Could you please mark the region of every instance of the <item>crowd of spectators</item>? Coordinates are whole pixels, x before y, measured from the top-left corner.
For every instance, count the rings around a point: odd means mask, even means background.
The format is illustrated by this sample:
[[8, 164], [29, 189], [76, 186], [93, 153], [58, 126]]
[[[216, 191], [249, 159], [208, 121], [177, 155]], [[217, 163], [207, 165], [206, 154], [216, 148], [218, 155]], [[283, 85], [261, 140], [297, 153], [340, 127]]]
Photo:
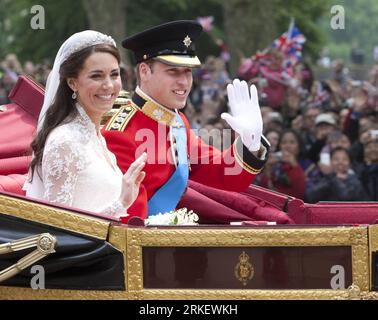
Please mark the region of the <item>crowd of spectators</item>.
[[[282, 67], [283, 58], [280, 52], [272, 49], [265, 60], [253, 63], [246, 68], [242, 62], [237, 76], [257, 86], [264, 125], [264, 133], [272, 145], [269, 159], [263, 171], [255, 180], [255, 184], [302, 199], [311, 203], [322, 201], [378, 201], [378, 65], [371, 68], [368, 80], [353, 79], [341, 60], [333, 61], [330, 76], [326, 79], [315, 79], [311, 66], [304, 62], [298, 62], [289, 69]], [[227, 102], [226, 87], [230, 80], [225, 63], [219, 58], [209, 57], [201, 69], [195, 73], [194, 86], [186, 112], [193, 128], [203, 128], [198, 132], [201, 137], [219, 148], [227, 148], [235, 137], [226, 130], [227, 134], [211, 134], [215, 130], [227, 129], [227, 124], [220, 119], [220, 114], [227, 110]]]
[[15, 54], [8, 54], [3, 61], [0, 61], [0, 105], [6, 104], [10, 102], [8, 96], [17, 81], [19, 75], [23, 74], [32, 77], [36, 81], [42, 85], [45, 86], [48, 75], [51, 69], [48, 63], [35, 64], [31, 61], [27, 61], [22, 65]]
[[[264, 133], [271, 144], [270, 157], [263, 171], [259, 174], [254, 183], [261, 186], [299, 198], [311, 203], [322, 201], [378, 201], [378, 65], [370, 69], [369, 80], [351, 79], [342, 61], [333, 61], [332, 74], [328, 79], [315, 79], [312, 69], [307, 63], [299, 62], [288, 70], [282, 67], [283, 56], [273, 48], [266, 59], [239, 69], [237, 77], [257, 86], [264, 125]], [[225, 61], [220, 58], [209, 56], [200, 69], [194, 71], [193, 87], [186, 107], [184, 111], [192, 127], [202, 139], [220, 149], [225, 149], [232, 143], [235, 136], [220, 115], [228, 110], [226, 88], [232, 77], [228, 73]], [[0, 105], [9, 103], [8, 95], [21, 73], [32, 77], [44, 86], [51, 67], [47, 63], [36, 65], [29, 61], [22, 66], [14, 54], [9, 54], [0, 64]], [[135, 86], [135, 75], [132, 67], [123, 65], [121, 72], [123, 87], [128, 91], [132, 91]]]

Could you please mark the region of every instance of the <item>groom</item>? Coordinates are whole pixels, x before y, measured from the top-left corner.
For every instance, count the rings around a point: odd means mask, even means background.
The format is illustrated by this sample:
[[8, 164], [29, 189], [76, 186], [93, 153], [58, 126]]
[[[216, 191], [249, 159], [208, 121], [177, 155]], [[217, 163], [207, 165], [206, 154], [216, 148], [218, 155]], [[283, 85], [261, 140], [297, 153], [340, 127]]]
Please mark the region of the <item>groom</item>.
[[244, 191], [264, 166], [270, 145], [262, 135], [262, 120], [255, 86], [251, 87], [250, 94], [246, 83], [236, 79], [228, 88], [229, 102], [232, 114], [222, 114], [222, 118], [240, 135], [231, 147], [223, 152], [207, 145], [191, 131], [186, 117], [180, 111], [185, 105], [193, 83], [192, 68], [200, 67], [200, 61], [196, 55], [194, 45], [202, 30], [201, 25], [195, 21], [174, 21], [141, 32], [124, 40], [122, 45], [133, 52], [137, 65], [137, 75], [138, 85], [130, 103], [124, 106], [109, 120], [102, 133], [106, 140], [108, 147], [116, 156], [119, 167], [124, 173], [141, 152], [147, 152], [148, 157], [145, 169], [146, 176], [141, 186], [138, 198], [128, 210], [129, 216], [138, 216], [145, 220], [147, 216], [174, 210], [186, 190], [189, 179], [219, 189], [234, 191]]

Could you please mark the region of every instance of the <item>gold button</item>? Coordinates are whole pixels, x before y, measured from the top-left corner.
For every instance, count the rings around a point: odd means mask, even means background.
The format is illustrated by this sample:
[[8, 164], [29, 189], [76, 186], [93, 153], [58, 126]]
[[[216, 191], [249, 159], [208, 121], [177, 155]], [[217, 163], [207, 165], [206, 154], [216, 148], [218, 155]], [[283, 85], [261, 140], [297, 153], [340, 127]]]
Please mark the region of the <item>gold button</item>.
[[131, 107], [127, 107], [124, 109], [128, 112], [132, 111], [132, 108]]

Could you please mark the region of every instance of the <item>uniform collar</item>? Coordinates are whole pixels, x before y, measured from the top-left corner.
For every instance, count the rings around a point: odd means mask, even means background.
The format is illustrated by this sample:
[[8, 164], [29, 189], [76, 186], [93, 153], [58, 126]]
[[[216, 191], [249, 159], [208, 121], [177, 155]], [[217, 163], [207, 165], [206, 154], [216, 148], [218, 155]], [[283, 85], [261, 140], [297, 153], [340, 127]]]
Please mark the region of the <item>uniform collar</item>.
[[132, 98], [132, 103], [139, 109], [148, 117], [155, 121], [168, 126], [180, 127], [181, 126], [176, 120], [176, 113], [173, 111], [165, 107], [158, 103], [141, 90], [138, 86]]

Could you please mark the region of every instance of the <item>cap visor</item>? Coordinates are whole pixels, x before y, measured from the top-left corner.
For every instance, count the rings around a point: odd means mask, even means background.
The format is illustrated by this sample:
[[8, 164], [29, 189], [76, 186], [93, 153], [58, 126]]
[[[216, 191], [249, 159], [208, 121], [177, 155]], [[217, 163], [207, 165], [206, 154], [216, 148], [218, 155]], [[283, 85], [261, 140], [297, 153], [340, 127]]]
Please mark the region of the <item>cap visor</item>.
[[197, 56], [191, 57], [193, 56], [177, 55], [165, 55], [161, 56], [155, 57], [155, 59], [163, 63], [174, 66], [191, 67], [198, 67], [202, 64]]

